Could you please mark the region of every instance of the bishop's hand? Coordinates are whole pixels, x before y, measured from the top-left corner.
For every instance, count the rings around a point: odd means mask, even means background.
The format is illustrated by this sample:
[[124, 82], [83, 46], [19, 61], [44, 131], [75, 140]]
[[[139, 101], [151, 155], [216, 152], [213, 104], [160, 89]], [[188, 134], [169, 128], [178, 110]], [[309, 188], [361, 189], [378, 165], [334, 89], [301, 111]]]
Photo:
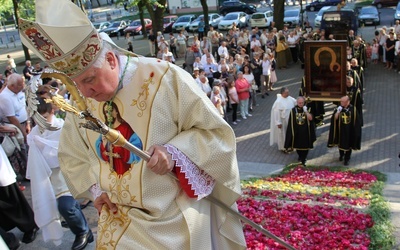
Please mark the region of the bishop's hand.
[[167, 173], [171, 172], [174, 166], [175, 166], [175, 162], [172, 158], [171, 154], [169, 154], [166, 148], [160, 145], [154, 145], [149, 148], [148, 153], [151, 157], [147, 163], [147, 167], [151, 169], [154, 173], [161, 175], [167, 174]]
[[343, 106], [338, 106], [337, 109], [338, 112], [341, 112], [343, 108], [341, 107]]

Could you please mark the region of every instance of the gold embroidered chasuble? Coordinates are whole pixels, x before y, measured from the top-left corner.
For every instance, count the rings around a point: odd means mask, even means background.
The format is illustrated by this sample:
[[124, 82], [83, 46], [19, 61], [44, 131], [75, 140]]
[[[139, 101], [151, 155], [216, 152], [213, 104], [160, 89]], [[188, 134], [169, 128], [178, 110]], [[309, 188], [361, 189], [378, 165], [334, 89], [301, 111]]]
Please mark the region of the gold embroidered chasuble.
[[[118, 207], [118, 213], [114, 215], [104, 208], [99, 218], [97, 244], [97, 249], [243, 249], [245, 245], [242, 227], [239, 220], [205, 200], [190, 199], [182, 190], [177, 182], [167, 175], [157, 175], [147, 168], [144, 161], [130, 163], [128, 171], [118, 176], [109, 163], [120, 156], [100, 149], [101, 139], [98, 134], [78, 127], [79, 119], [68, 114], [62, 133], [59, 150], [60, 164], [71, 191], [76, 197], [90, 197], [87, 191], [91, 185], [98, 183]], [[236, 209], [235, 202], [240, 195], [240, 183], [236, 157], [236, 144], [233, 132], [229, 125], [222, 119], [213, 105], [199, 88], [191, 76], [171, 64], [153, 59], [140, 57], [131, 59], [122, 87], [114, 99], [122, 118], [140, 139], [145, 150], [155, 144], [171, 144], [188, 156], [193, 162], [217, 181], [212, 195]], [[104, 121], [105, 117], [104, 109], [105, 105], [88, 98], [88, 104], [94, 115]], [[109, 157], [107, 161], [102, 158], [102, 153], [107, 153]]]

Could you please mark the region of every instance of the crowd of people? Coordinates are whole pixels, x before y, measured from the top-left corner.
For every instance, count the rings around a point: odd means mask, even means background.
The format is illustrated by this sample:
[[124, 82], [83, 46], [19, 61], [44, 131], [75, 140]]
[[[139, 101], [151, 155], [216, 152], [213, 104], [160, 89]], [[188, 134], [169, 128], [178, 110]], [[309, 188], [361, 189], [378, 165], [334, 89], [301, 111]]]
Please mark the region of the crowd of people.
[[[155, 183], [165, 182], [164, 190], [176, 190], [174, 183], [159, 177], [170, 171], [179, 172], [171, 169], [171, 162], [178, 159], [199, 171], [208, 184], [216, 180], [220, 182], [215, 188], [229, 190], [231, 197], [237, 197], [238, 187], [236, 168], [231, 176], [222, 176], [210, 167], [222, 165], [217, 160], [201, 159], [186, 144], [200, 133], [220, 147], [221, 142], [226, 143], [229, 153], [222, 148], [214, 155], [231, 157], [234, 141], [231, 127], [227, 126], [227, 122], [232, 126], [251, 118], [253, 110], [260, 106], [259, 98], [266, 98], [275, 91], [279, 70], [283, 71], [289, 67], [304, 67], [304, 41], [335, 40], [334, 36], [325, 37], [325, 30], [314, 29], [306, 23], [304, 30], [298, 26], [292, 29], [286, 26], [279, 31], [273, 24], [265, 29], [240, 29], [235, 26], [224, 34], [211, 28], [206, 34], [203, 27], [192, 38], [184, 29], [177, 34], [170, 33], [167, 40], [162, 33], [153, 34], [151, 30], [148, 38], [150, 55], [172, 64], [171, 69], [162, 68], [170, 79], [159, 77], [168, 87], [155, 104], [156, 111], [163, 115], [158, 118], [148, 114], [148, 120], [164, 124], [159, 118], [171, 119], [171, 125], [178, 119], [184, 119], [176, 126], [188, 133], [165, 135], [164, 141], [157, 139], [161, 133], [150, 132], [149, 142], [156, 144], [149, 151], [155, 157], [166, 159], [162, 167], [151, 159], [147, 166], [150, 170], [144, 174]], [[181, 225], [185, 212], [176, 212], [182, 208], [180, 203], [171, 210], [160, 207], [152, 200], [137, 194], [146, 204], [136, 204], [135, 199], [127, 201], [117, 195], [113, 185], [109, 182], [108, 189], [93, 180], [103, 181], [107, 178], [93, 178], [93, 171], [98, 171], [97, 167], [80, 172], [86, 179], [76, 187], [76, 173], [64, 176], [66, 167], [77, 168], [84, 165], [98, 153], [101, 162], [98, 167], [110, 166], [108, 176], [118, 175], [127, 178], [125, 173], [131, 171], [132, 164], [139, 167], [141, 160], [127, 153], [129, 164], [120, 159], [123, 151], [117, 151], [100, 137], [84, 137], [70, 126], [76, 122], [72, 119], [66, 122], [68, 130], [73, 135], [47, 130], [34, 123], [27, 113], [25, 92], [26, 84], [43, 72], [42, 64], [51, 67], [45, 60], [32, 63], [28, 59], [22, 72], [18, 72], [13, 58], [7, 54], [7, 64], [4, 74], [0, 74], [0, 137], [19, 137], [18, 147], [8, 154], [0, 145], [1, 165], [0, 183], [1, 217], [9, 219], [0, 221], [0, 234], [11, 250], [19, 247], [19, 241], [9, 230], [17, 227], [25, 233], [22, 242], [29, 243], [35, 239], [38, 229], [42, 229], [44, 238], [59, 243], [61, 223], [59, 213], [64, 219], [64, 223], [76, 236], [71, 249], [82, 249], [94, 239], [92, 233], [81, 210], [93, 199], [100, 214], [107, 212], [107, 219], [101, 222], [103, 226], [117, 218], [112, 215], [130, 206], [141, 206], [139, 213], [149, 208], [175, 219], [164, 225]], [[369, 64], [383, 64], [385, 68], [400, 73], [400, 26], [397, 20], [395, 26], [389, 29], [385, 27], [376, 32], [375, 37], [370, 43], [350, 31], [348, 35], [346, 75], [346, 95], [341, 98], [333, 112], [331, 119], [328, 147], [338, 147], [341, 161], [348, 166], [352, 151], [361, 149], [361, 128], [363, 124], [362, 105], [365, 86], [364, 71]], [[306, 164], [308, 153], [316, 139], [315, 129], [324, 122], [324, 102], [307, 100], [306, 83], [303, 77], [298, 99], [291, 97], [286, 86], [282, 87], [271, 110], [270, 145], [277, 144], [279, 150], [285, 153], [296, 150], [300, 163]], [[139, 75], [151, 82], [158, 68], [150, 62], [140, 63], [117, 50], [108, 47], [104, 60], [111, 65], [111, 69], [104, 72], [112, 79], [119, 79], [111, 91], [102, 81], [98, 91], [109, 91], [110, 96], [104, 97], [85, 85], [91, 72], [88, 68], [76, 75], [72, 74], [83, 95], [100, 102], [105, 102], [102, 113], [112, 127], [124, 126], [125, 131], [141, 147], [147, 133], [137, 124], [133, 130], [129, 124], [135, 124], [127, 116], [125, 121], [114, 99], [122, 86], [126, 70], [130, 80], [139, 66], [146, 74], [151, 69], [150, 77]], [[39, 102], [37, 111], [51, 124], [60, 128], [64, 126], [65, 113], [53, 105], [44, 102], [44, 98], [51, 98], [51, 91], [55, 89], [65, 98], [69, 97], [64, 85], [57, 79], [44, 80], [36, 93]], [[177, 86], [171, 80], [185, 82], [186, 74], [174, 64], [179, 58], [183, 59], [183, 69], [191, 75], [198, 88]], [[95, 144], [99, 147], [95, 153], [86, 155], [76, 152], [71, 145], [85, 145], [84, 140]], [[19, 181], [31, 180], [33, 203], [33, 210], [29, 205], [23, 194], [25, 188]], [[187, 117], [177, 118], [164, 108], [166, 103], [184, 112]], [[195, 151], [210, 148], [209, 141], [200, 141]], [[148, 222], [136, 221], [138, 214], [133, 213], [126, 217], [143, 226]], [[149, 246], [139, 236], [134, 237], [136, 246]], [[233, 229], [223, 228], [219, 237], [228, 237]], [[177, 102], [170, 100], [172, 95], [178, 96], [183, 92], [182, 98], [190, 98]], [[186, 207], [199, 207], [191, 202], [179, 197]], [[151, 233], [156, 245], [162, 246], [155, 231]], [[188, 240], [177, 239], [176, 245], [187, 246]], [[194, 112], [185, 109], [190, 104], [201, 109]], [[58, 162], [57, 153], [59, 147], [64, 160]], [[228, 134], [227, 138], [211, 139], [210, 134], [217, 138], [224, 133]], [[173, 193], [168, 193], [167, 202], [176, 198]], [[144, 184], [140, 187], [151, 193], [151, 187]], [[133, 52], [135, 46], [129, 41], [128, 51]], [[73, 197], [86, 198], [80, 205]], [[114, 72], [114, 68], [122, 69], [122, 76]], [[130, 229], [120, 233], [132, 237]], [[40, 192], [45, 186], [50, 188], [46, 194]], [[103, 228], [99, 233], [105, 237], [107, 229]], [[124, 88], [139, 91], [136, 87], [129, 88], [130, 82]], [[215, 122], [209, 122], [207, 116], [212, 116]], [[191, 131], [196, 126], [204, 131]], [[232, 246], [238, 244], [227, 241], [226, 245]], [[119, 95], [120, 101], [125, 102], [124, 95]], [[229, 198], [227, 202], [231, 205], [235, 198]], [[186, 165], [173, 166], [182, 170]], [[234, 167], [238, 165], [234, 162], [227, 165]], [[104, 47], [113, 43], [106, 41]], [[59, 146], [60, 138], [65, 144]], [[210, 105], [216, 109], [208, 111]], [[44, 205], [50, 210], [42, 210]], [[188, 235], [194, 232], [183, 231]], [[46, 150], [40, 145], [47, 145]], [[96, 70], [100, 67], [91, 66]], [[158, 177], [152, 176], [153, 171]]]
[[[304, 69], [304, 41], [314, 41], [335, 40], [335, 36], [331, 34], [327, 37], [324, 30], [312, 27], [306, 22], [303, 29], [298, 26], [292, 29], [287, 26], [278, 31], [273, 22], [270, 27], [261, 30], [257, 27], [251, 30], [238, 28], [234, 26], [224, 34], [212, 28], [199, 40], [200, 34], [194, 33], [193, 40], [189, 42], [187, 31], [183, 30], [176, 37], [172, 32], [169, 37], [171, 46], [161, 38], [163, 50], [171, 56], [166, 58], [161, 54], [156, 57], [175, 63], [176, 58], [184, 58], [183, 68], [193, 76], [203, 92], [210, 99], [224, 119], [234, 126], [252, 116], [253, 108], [259, 106], [258, 98], [264, 98], [274, 90], [273, 86], [278, 80], [276, 71], [297, 65]], [[381, 63], [389, 70], [393, 69], [399, 73], [400, 61], [400, 27], [398, 20], [394, 26], [388, 30], [385, 26], [376, 31], [374, 41], [366, 41], [360, 36], [355, 35], [351, 29], [347, 36], [346, 92], [349, 100], [349, 104], [356, 109], [357, 124], [363, 125], [362, 105], [365, 86], [364, 71], [369, 64]], [[290, 130], [293, 131], [295, 116], [291, 113], [295, 107], [299, 108], [296, 114], [302, 113], [305, 124], [311, 127], [318, 127], [324, 124], [324, 103], [320, 101], [313, 101], [300, 99], [288, 98], [288, 89], [283, 88], [277, 98], [278, 103], [289, 100], [286, 104], [274, 105], [271, 111], [271, 128], [270, 145], [278, 143], [278, 149], [286, 153], [296, 149], [299, 155], [299, 161], [305, 164], [308, 151], [315, 140], [315, 128], [308, 135], [306, 146], [295, 146], [299, 140], [292, 132], [291, 142], [285, 139]], [[344, 165], [349, 165], [351, 150], [360, 148], [360, 134], [351, 146], [337, 145], [338, 141], [328, 143], [328, 147], [339, 146], [341, 156], [339, 160], [344, 160]], [[303, 77], [299, 96], [307, 97], [305, 77]], [[299, 103], [304, 106], [308, 105], [308, 110], [301, 111]], [[178, 39], [181, 39], [181, 49], [176, 49]], [[333, 103], [338, 106], [346, 101]], [[282, 114], [282, 105], [287, 106]], [[338, 117], [331, 123], [337, 123]], [[157, 39], [163, 36], [158, 34]], [[361, 127], [356, 129], [361, 132]], [[347, 156], [342, 156], [345, 151]], [[280, 106], [280, 110], [274, 106]]]

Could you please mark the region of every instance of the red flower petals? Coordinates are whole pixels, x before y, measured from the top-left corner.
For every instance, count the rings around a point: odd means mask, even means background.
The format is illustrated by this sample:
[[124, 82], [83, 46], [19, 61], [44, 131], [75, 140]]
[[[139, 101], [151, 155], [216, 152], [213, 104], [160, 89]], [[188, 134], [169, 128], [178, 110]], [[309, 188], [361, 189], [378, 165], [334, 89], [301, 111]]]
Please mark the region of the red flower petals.
[[[243, 192], [244, 196], [238, 201], [238, 209], [242, 214], [287, 242], [297, 249], [311, 250], [318, 249], [368, 249], [370, 239], [367, 230], [372, 227], [374, 223], [370, 215], [351, 207], [337, 207], [330, 205], [340, 203], [346, 205], [369, 205], [369, 200], [364, 198], [355, 199], [327, 193], [315, 195], [309, 193], [277, 191], [248, 186]], [[263, 179], [269, 181], [282, 181], [295, 184], [301, 183], [313, 186], [325, 185], [326, 186], [345, 187], [353, 189], [368, 189], [377, 178], [369, 173], [335, 172], [326, 170], [316, 171], [311, 171], [300, 168], [295, 168], [287, 174], [277, 177]], [[268, 238], [244, 223], [244, 232], [248, 249], [285, 249], [273, 240]]]

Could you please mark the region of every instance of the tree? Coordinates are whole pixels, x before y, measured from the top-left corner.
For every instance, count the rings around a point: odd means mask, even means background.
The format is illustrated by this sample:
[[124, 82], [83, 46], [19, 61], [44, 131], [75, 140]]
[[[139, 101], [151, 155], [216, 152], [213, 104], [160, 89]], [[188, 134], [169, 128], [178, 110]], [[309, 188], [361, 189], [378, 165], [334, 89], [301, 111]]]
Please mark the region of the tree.
[[144, 21], [144, 11], [143, 11], [145, 6], [144, 5], [143, 1], [139, 1], [138, 6], [137, 4], [139, 12], [139, 17], [141, 22], [142, 28], [142, 32], [143, 32], [142, 34], [144, 39], [147, 38], [147, 34], [146, 25]]
[[275, 26], [278, 30], [282, 30], [284, 26], [284, 21], [283, 23], [284, 17], [284, 0], [273, 0], [274, 6], [274, 18]]
[[209, 26], [209, 22], [208, 7], [207, 0], [200, 0], [203, 10], [204, 18], [205, 28], [204, 33], [206, 34], [207, 30], [208, 32]]
[[152, 0], [141, 0], [146, 8], [150, 16], [152, 21], [152, 25], [154, 34], [155, 34], [159, 31], [163, 32], [163, 18], [165, 9], [167, 4], [166, 0], [160, 0], [156, 1]]
[[[14, 16], [18, 23], [19, 17], [19, 8], [17, 0], [13, 0]], [[30, 55], [29, 50], [23, 43], [22, 45], [23, 49], [25, 58], [25, 60], [31, 60], [31, 56]]]

